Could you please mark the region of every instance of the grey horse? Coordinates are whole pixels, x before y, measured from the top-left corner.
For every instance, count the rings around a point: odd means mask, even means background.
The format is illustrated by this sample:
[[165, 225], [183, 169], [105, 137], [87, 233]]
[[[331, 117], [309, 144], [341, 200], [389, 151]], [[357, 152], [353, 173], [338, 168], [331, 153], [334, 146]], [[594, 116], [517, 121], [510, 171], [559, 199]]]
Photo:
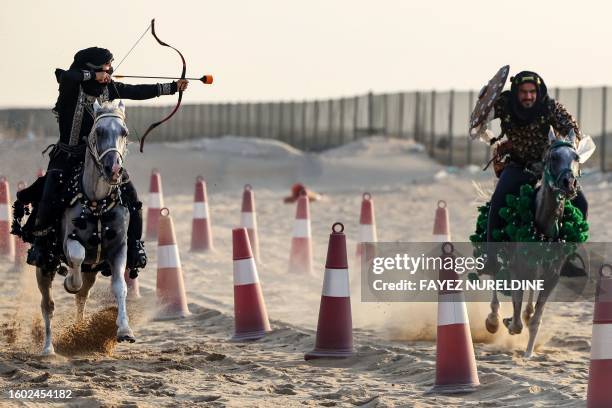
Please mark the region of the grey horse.
[[[576, 151], [575, 146], [575, 133], [571, 130], [566, 138], [557, 138], [551, 127], [549, 134], [550, 146], [543, 159], [544, 171], [544, 180], [537, 192], [535, 198], [535, 214], [534, 221], [536, 231], [548, 240], [555, 241], [559, 234], [558, 223], [563, 214], [566, 200], [574, 195], [579, 187], [577, 182], [579, 163], [583, 163], [592, 154], [595, 146], [587, 135]], [[529, 329], [529, 339], [524, 357], [529, 359], [532, 355], [537, 334], [540, 326], [545, 303], [558, 282], [565, 257], [560, 256], [546, 267], [538, 266], [536, 276], [532, 276], [534, 268], [526, 265], [523, 257], [516, 256], [510, 258], [510, 275], [513, 280], [526, 280], [542, 279], [544, 289], [538, 292], [538, 297], [534, 308], [533, 304], [534, 292], [530, 290], [526, 308], [522, 316]], [[502, 320], [510, 334], [520, 334], [523, 328], [521, 313], [523, 294], [522, 290], [512, 290], [513, 316]], [[485, 325], [489, 332], [496, 333], [499, 327], [499, 301], [495, 290], [491, 303], [491, 312], [486, 319]]]
[[[110, 267], [112, 274], [112, 289], [117, 302], [117, 340], [134, 342], [135, 338], [129, 324], [126, 308], [127, 287], [124, 277], [127, 259], [127, 227], [129, 223], [129, 210], [121, 203], [121, 190], [124, 154], [126, 154], [128, 129], [125, 123], [125, 107], [123, 102], [105, 102], [102, 106], [96, 101], [94, 105], [94, 124], [87, 140], [87, 150], [82, 173], [70, 181], [68, 188], [72, 193], [73, 197], [63, 215], [60, 236], [68, 271], [64, 281], [64, 287], [68, 292], [76, 295], [76, 321], [83, 321], [84, 311], [89, 292], [96, 280], [96, 272], [83, 272], [81, 267], [85, 266], [90, 270], [106, 261]], [[41, 306], [45, 327], [43, 355], [54, 355], [52, 340], [51, 320], [54, 312], [54, 303], [51, 291], [52, 281], [56, 272], [37, 268], [37, 283], [42, 296]]]

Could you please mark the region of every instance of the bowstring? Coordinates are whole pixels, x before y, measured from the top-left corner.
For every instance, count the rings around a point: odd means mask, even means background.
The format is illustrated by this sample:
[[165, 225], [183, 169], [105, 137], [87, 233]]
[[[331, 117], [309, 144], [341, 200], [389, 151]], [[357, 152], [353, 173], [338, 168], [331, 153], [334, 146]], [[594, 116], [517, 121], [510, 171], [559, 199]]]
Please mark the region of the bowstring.
[[[144, 37], [149, 31], [151, 28], [151, 23], [150, 23], [142, 34], [137, 40], [126, 54], [120, 61], [114, 69], [114, 71], [118, 70], [121, 65]], [[111, 80], [111, 84], [112, 84], [118, 97], [120, 98], [120, 94], [114, 82], [114, 81]], [[139, 143], [140, 141], [140, 137], [139, 133], [135, 127], [134, 130], [133, 128]]]

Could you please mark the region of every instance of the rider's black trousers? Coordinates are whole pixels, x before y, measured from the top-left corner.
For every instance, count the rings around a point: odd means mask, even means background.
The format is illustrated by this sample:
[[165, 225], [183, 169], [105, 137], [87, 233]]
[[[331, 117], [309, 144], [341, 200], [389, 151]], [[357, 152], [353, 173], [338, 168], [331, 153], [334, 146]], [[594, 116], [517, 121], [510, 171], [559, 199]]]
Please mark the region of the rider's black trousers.
[[[503, 224], [503, 220], [499, 214], [499, 210], [507, 205], [505, 199], [507, 194], [519, 195], [521, 185], [529, 183], [534, 187], [537, 181], [532, 174], [525, 170], [524, 166], [514, 163], [508, 163], [505, 167], [501, 174], [491, 199], [488, 221], [487, 236], [487, 241], [494, 242], [492, 233], [495, 229], [499, 229]], [[586, 220], [588, 211], [588, 203], [582, 191], [579, 190], [577, 196], [570, 203], [580, 209]]]

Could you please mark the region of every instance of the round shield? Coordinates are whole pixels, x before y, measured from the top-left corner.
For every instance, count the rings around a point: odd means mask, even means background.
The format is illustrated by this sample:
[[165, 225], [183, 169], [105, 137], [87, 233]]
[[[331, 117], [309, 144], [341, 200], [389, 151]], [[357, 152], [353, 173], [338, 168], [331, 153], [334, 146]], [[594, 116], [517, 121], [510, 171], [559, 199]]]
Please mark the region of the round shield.
[[478, 99], [470, 117], [470, 130], [478, 126], [484, 122], [488, 116], [496, 100], [502, 92], [508, 76], [510, 67], [507, 65], [499, 69], [492, 79], [483, 87], [478, 96]]

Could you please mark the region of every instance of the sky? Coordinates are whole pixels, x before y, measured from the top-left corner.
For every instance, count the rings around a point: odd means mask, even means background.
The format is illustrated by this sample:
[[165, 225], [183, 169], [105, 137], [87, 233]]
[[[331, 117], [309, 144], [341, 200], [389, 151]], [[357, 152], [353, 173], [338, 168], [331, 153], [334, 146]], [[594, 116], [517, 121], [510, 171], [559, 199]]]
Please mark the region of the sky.
[[[216, 82], [210, 86], [191, 81], [183, 103], [322, 99], [374, 92], [391, 92], [424, 89], [479, 89], [502, 65], [510, 64], [512, 74], [527, 68], [540, 73], [549, 86], [596, 86], [612, 84], [612, 25], [609, 21], [612, 3], [592, 0], [572, 1], [517, 1], [465, 0], [459, 1], [361, 0], [225, 0], [181, 1], [138, 0], [113, 2], [64, 0], [48, 1], [37, 0], [17, 1], [2, 0], [0, 7], [0, 75], [3, 83], [0, 95], [0, 107], [47, 107], [53, 105], [57, 96], [57, 84], [53, 73], [56, 67], [68, 68], [77, 50], [94, 45], [111, 49], [118, 63], [155, 17], [158, 37], [182, 51], [187, 61], [187, 75], [196, 77], [212, 73]], [[180, 75], [181, 63], [177, 53], [160, 45], [147, 33], [116, 72], [127, 75]], [[148, 104], [173, 104], [175, 99], [157, 98]]]

